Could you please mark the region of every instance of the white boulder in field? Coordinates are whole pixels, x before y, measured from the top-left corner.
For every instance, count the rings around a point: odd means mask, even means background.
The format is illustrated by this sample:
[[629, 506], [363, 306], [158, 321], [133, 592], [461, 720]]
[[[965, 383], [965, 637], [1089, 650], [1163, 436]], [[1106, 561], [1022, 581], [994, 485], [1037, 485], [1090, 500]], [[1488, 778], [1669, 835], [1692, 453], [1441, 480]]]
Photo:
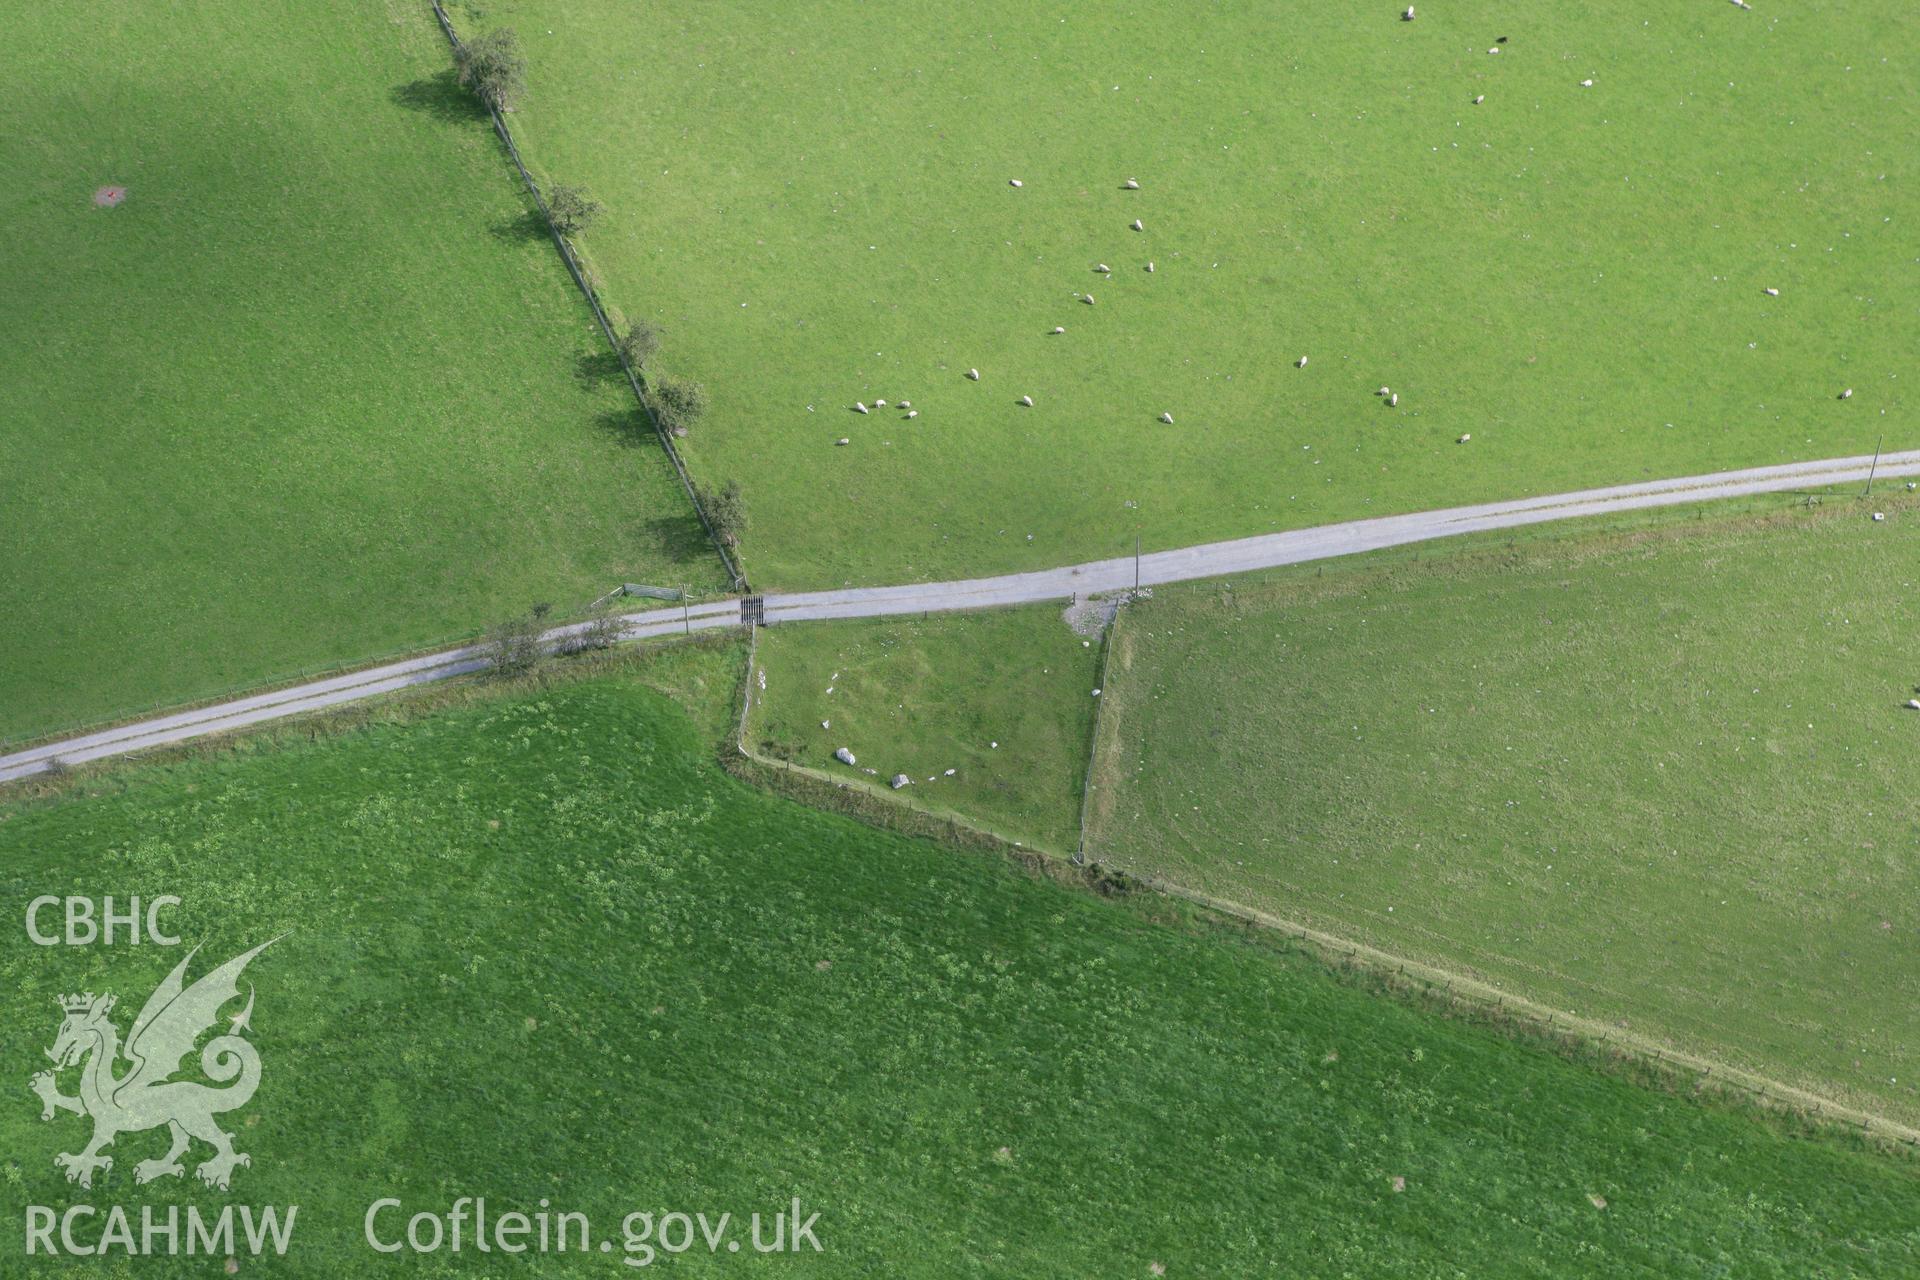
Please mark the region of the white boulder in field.
[[834, 755], [836, 759], [849, 766], [857, 764], [857, 760], [854, 754], [846, 746], [835, 749]]

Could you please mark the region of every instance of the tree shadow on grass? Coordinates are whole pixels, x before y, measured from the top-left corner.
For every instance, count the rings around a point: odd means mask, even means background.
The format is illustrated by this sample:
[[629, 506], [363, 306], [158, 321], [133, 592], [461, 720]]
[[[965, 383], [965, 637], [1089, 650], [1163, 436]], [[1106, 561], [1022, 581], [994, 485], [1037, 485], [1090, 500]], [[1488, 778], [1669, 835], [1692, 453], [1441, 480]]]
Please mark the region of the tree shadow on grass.
[[615, 353], [609, 349], [580, 354], [576, 363], [576, 376], [581, 385], [589, 388], [610, 382], [624, 385], [626, 381], [624, 369]]
[[488, 120], [487, 112], [477, 97], [458, 82], [457, 72], [449, 69], [394, 87], [390, 95], [392, 101], [405, 108], [422, 112], [446, 123], [468, 123]]
[[643, 536], [658, 545], [675, 564], [705, 563], [710, 565], [717, 564], [717, 555], [698, 516], [688, 503], [684, 510], [650, 516], [641, 522]]
[[495, 238], [509, 244], [523, 244], [532, 240], [549, 240], [549, 232], [545, 219], [537, 209], [529, 208], [517, 216], [495, 224], [490, 229]]
[[606, 410], [596, 415], [595, 424], [599, 429], [621, 445], [628, 447], [659, 447], [659, 436], [651, 422], [636, 405], [627, 408]]

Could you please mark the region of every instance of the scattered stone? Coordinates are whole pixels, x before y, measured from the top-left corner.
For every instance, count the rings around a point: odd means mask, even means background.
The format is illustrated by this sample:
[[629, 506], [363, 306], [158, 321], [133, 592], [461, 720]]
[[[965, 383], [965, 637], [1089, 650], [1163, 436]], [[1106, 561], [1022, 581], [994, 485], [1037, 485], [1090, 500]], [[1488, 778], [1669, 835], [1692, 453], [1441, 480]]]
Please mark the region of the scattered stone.
[[951, 777], [957, 775], [957, 769], [950, 768], [944, 771], [944, 776]]
[[835, 758], [850, 766], [858, 764], [854, 754], [848, 748], [840, 747], [835, 750], [834, 754]]
[[97, 207], [108, 208], [116, 207], [125, 201], [127, 192], [125, 186], [113, 185], [108, 185], [97, 188], [92, 197], [93, 202]]
[[820, 727], [824, 730], [830, 729], [830, 720], [823, 720]]
[[896, 790], [901, 789], [911, 784], [911, 780], [904, 774], [896, 774], [890, 781], [891, 788]]
[[1404, 1176], [1394, 1176], [1391, 1183], [1392, 1189], [1395, 1193], [1403, 1193], [1406, 1188], [1406, 1180]]
[[997, 749], [998, 744], [997, 741], [990, 741], [990, 748]]
[[1608, 1203], [1604, 1196], [1589, 1193], [1588, 1198], [1596, 1209], [1604, 1210], [1608, 1207]]
[[1872, 517], [1875, 522], [1879, 522], [1884, 521], [1885, 517], [1884, 512], [1874, 512]]

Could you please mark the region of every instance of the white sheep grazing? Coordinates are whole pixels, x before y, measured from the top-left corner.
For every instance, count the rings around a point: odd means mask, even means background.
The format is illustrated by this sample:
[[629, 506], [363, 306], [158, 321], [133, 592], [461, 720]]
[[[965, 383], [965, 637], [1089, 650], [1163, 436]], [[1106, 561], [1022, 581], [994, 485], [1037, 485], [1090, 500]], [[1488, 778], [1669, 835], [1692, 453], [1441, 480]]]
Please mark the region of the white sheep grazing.
[[1094, 269], [1096, 273], [1107, 274], [1111, 274], [1111, 267], [1103, 263], [1098, 263]]
[[1780, 292], [1777, 288], [1771, 287], [1767, 287], [1762, 290], [1766, 295], [1774, 297], [1780, 296]]
[[1095, 297], [1089, 293], [1083, 296], [1082, 301], [1087, 305], [1095, 305]]
[[1023, 186], [1023, 182], [1018, 179], [1010, 179], [1010, 185], [1015, 188], [1020, 188]]
[[1060, 335], [1065, 333], [1066, 331], [1063, 326], [1055, 326], [1050, 332], [1054, 335]]
[[875, 407], [883, 409], [887, 407], [888, 402], [884, 399], [877, 399], [875, 402]]
[[1464, 444], [1468, 442], [1472, 439], [1471, 433], [1463, 433], [1457, 440], [1457, 444]]
[[1131, 224], [1131, 228], [1137, 232], [1145, 230], [1143, 224], [1140, 219], [1135, 219]]
[[1846, 388], [1841, 394], [1839, 398], [1843, 400], [1850, 399], [1853, 394], [1853, 390], [1850, 388]]
[[970, 368], [966, 375], [970, 380], [979, 381], [981, 376], [977, 368]]
[[1133, 190], [1138, 190], [1140, 185], [1136, 179], [1128, 178], [1123, 185], [1124, 189]]
[[1308, 363], [1308, 357], [1304, 355], [1296, 361], [1296, 367], [1301, 368], [1305, 368]]
[[1590, 78], [1584, 79], [1580, 82], [1581, 87], [1593, 87], [1594, 81]]
[[1149, 273], [1154, 273], [1156, 269], [1154, 261], [1149, 261], [1146, 265], [1145, 270]]
[[836, 446], [846, 446], [850, 445], [850, 438], [841, 438], [836, 441]]
[[854, 406], [854, 410], [862, 415], [870, 413], [868, 407], [864, 402], [857, 402]]
[[1382, 385], [1376, 393], [1378, 396], [1385, 397], [1391, 394], [1389, 386]]
[[1390, 407], [1397, 407], [1398, 401], [1397, 392], [1389, 395], [1387, 401]]
[[918, 417], [918, 410], [911, 410], [906, 413], [906, 418], [910, 420]]
[[1030, 395], [1023, 395], [1020, 399], [1018, 403], [1025, 407], [1033, 407], [1034, 401]]
[[1174, 423], [1174, 419], [1170, 412], [1163, 412], [1159, 417], [1159, 421], [1164, 424], [1171, 425]]
[[1473, 99], [1473, 105], [1481, 105], [1484, 101], [1484, 94], [1478, 95]]
[[910, 401], [906, 400], [902, 400], [898, 403], [897, 407], [903, 410], [909, 410], [913, 407]]
[[1415, 17], [1415, 10], [1413, 6], [1409, 5], [1402, 15], [1402, 21], [1412, 21]]

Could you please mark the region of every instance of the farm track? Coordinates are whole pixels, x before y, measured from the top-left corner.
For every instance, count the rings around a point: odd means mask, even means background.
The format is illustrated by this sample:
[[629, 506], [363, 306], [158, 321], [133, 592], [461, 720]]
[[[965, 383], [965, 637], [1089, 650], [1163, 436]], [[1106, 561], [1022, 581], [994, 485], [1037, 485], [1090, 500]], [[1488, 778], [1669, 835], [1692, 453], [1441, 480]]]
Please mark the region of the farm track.
[[[1214, 577], [1324, 559], [1459, 535], [1711, 500], [1866, 482], [1870, 474], [1891, 479], [1920, 475], [1920, 449], [1868, 458], [1863, 456], [1732, 471], [1334, 524], [1025, 573], [945, 582], [762, 595], [623, 615], [627, 640], [658, 638], [684, 631], [741, 625], [748, 615], [770, 626], [789, 621], [894, 616], [1036, 603]], [[30, 776], [64, 764], [79, 764], [216, 735], [480, 671], [488, 664], [479, 646], [468, 646], [38, 744], [0, 757], [0, 784]], [[580, 628], [578, 624], [546, 632], [545, 642], [556, 647]]]

